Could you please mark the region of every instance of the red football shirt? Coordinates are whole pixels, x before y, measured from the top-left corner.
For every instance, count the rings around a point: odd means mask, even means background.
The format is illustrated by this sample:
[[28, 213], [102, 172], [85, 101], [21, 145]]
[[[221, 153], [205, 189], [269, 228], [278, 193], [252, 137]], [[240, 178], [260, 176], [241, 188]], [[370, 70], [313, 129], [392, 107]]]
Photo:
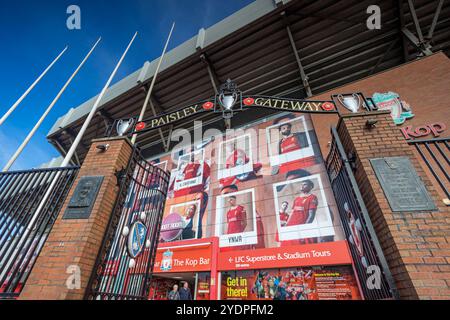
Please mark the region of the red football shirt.
[[280, 146], [281, 150], [281, 154], [283, 154], [291, 152], [298, 150], [302, 149], [301, 148], [300, 144], [296, 136], [292, 135], [291, 136], [282, 140]]
[[316, 196], [311, 194], [304, 196], [299, 196], [295, 198], [292, 210], [293, 210], [287, 222], [287, 226], [291, 226], [305, 224], [307, 220], [309, 214], [309, 210], [317, 209], [318, 204], [318, 200]]
[[230, 209], [227, 213], [227, 219], [228, 227], [227, 234], [231, 234], [240, 233], [244, 231], [246, 226], [245, 227], [246, 217], [246, 211], [244, 207], [240, 205], [233, 209]]
[[249, 161], [249, 159], [244, 151], [239, 149], [235, 149], [232, 154], [227, 158], [226, 163], [226, 169], [236, 167], [238, 160], [241, 159], [242, 161], [241, 165], [242, 164], [247, 164]]
[[[280, 165], [280, 173], [286, 173], [286, 172], [311, 166], [315, 164], [315, 160], [314, 156], [313, 156], [302, 159], [296, 160], [290, 162], [284, 163]], [[284, 154], [303, 149], [302, 148], [301, 144], [297, 135], [291, 135], [291, 136], [283, 139], [280, 143], [280, 154]]]
[[188, 180], [197, 177], [198, 171], [200, 167], [200, 164], [198, 163], [190, 163], [186, 165], [186, 166], [183, 173], [184, 173], [184, 180]]

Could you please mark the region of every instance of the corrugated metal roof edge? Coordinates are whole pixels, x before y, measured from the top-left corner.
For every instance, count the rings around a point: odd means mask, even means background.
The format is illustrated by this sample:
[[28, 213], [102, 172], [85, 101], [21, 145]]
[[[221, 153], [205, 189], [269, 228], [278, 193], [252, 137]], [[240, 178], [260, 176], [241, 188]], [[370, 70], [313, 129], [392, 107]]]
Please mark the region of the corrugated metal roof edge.
[[[224, 19], [213, 25], [207, 29], [201, 29], [198, 34], [175, 48], [166, 53], [166, 57], [161, 66], [160, 71], [161, 72], [175, 65], [181, 61], [196, 53], [196, 47], [201, 44], [203, 48], [211, 45], [223, 38], [258, 19], [276, 9], [280, 0], [257, 0]], [[146, 61], [143, 65], [148, 64], [145, 76], [141, 75], [143, 67], [124, 78], [120, 80], [108, 89], [99, 108], [128, 91], [139, 85], [138, 79], [144, 79], [143, 83], [154, 76], [159, 57], [151, 62]], [[58, 131], [73, 123], [88, 114], [98, 96], [97, 94], [76, 108], [71, 108], [68, 113], [57, 119], [47, 135], [49, 137]], [[282, 0], [283, 5], [291, 0]], [[198, 42], [199, 34], [203, 41]], [[208, 36], [208, 31], [212, 32]]]

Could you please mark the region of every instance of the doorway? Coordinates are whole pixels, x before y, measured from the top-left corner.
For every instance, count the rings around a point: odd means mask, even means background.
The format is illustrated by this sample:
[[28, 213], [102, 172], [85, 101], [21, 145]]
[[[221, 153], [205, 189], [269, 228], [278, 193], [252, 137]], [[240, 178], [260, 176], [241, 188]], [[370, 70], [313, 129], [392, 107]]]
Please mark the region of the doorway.
[[172, 290], [175, 283], [180, 288], [187, 282], [191, 291], [193, 300], [209, 300], [210, 292], [210, 272], [202, 272], [200, 273], [176, 273], [154, 274], [151, 282], [150, 289], [149, 300], [167, 300], [169, 292]]

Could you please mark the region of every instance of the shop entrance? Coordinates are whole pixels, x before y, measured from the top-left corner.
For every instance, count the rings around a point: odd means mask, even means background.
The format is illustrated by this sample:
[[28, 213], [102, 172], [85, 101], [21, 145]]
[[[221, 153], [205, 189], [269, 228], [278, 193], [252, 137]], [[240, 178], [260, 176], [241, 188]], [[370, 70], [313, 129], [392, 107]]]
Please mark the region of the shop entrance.
[[190, 272], [188, 273], [177, 273], [155, 274], [151, 282], [150, 289], [149, 300], [168, 300], [168, 293], [172, 290], [174, 285], [177, 285], [180, 290], [187, 281], [192, 296], [192, 300], [210, 300], [210, 273], [206, 272], [194, 273]]

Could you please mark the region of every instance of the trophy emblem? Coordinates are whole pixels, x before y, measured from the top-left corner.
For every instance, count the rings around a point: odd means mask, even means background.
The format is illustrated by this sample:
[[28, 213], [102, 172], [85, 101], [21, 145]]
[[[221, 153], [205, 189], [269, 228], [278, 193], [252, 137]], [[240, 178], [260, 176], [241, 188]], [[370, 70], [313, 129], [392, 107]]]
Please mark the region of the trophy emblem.
[[237, 98], [237, 93], [234, 92], [230, 94], [232, 95], [225, 95], [225, 93], [221, 93], [219, 96], [219, 101], [222, 106], [227, 110], [231, 110], [235, 103], [236, 103], [238, 96]]
[[[230, 119], [233, 115], [233, 108], [237, 102], [241, 99], [241, 92], [237, 88], [236, 84], [229, 79], [220, 87], [220, 93], [216, 96], [216, 100], [221, 107], [221, 110], [215, 110], [215, 112], [222, 112], [224, 119]], [[239, 109], [242, 110], [242, 101]]]
[[122, 120], [122, 119], [117, 122], [116, 130], [119, 136], [122, 136], [132, 128], [134, 124], [135, 120], [133, 118], [126, 120]]
[[345, 95], [341, 94], [337, 95], [337, 98], [340, 103], [347, 109], [353, 113], [357, 113], [361, 107], [363, 102], [361, 97], [358, 93], [354, 93], [352, 94]]

